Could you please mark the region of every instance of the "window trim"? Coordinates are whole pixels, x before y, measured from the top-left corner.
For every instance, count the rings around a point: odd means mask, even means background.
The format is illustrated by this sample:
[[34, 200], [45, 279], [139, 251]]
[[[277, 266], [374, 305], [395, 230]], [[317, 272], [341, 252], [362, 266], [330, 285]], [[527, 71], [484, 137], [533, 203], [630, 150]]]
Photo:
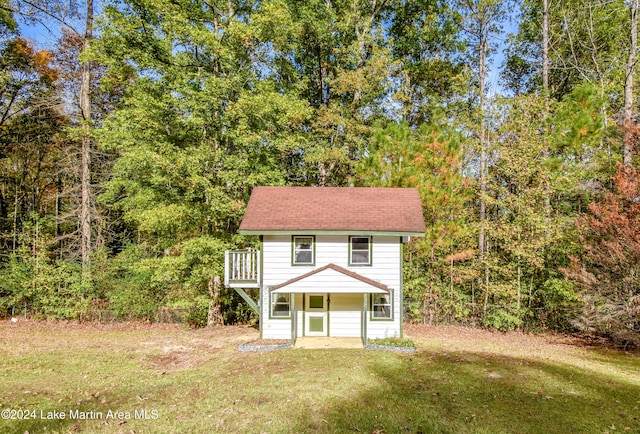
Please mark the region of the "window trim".
[[[394, 293], [392, 288], [388, 294], [373, 294], [375, 293], [370, 294], [369, 303], [370, 301], [370, 321], [394, 321]], [[390, 302], [388, 305], [390, 309], [390, 317], [374, 317], [374, 307], [377, 305], [383, 305], [379, 303], [374, 305], [374, 297], [377, 295], [388, 295], [390, 298]], [[384, 306], [388, 306], [385, 303]]]
[[[316, 240], [314, 235], [293, 235], [291, 238], [291, 266], [315, 266], [316, 258]], [[311, 238], [312, 241], [311, 245], [311, 249], [312, 261], [308, 263], [298, 263], [294, 260], [296, 259], [295, 254], [295, 243], [297, 238]]]
[[[348, 245], [349, 245], [348, 254], [348, 262], [349, 266], [363, 266], [367, 267], [373, 265], [372, 256], [372, 236], [364, 236], [356, 235], [354, 236], [349, 236]], [[364, 238], [368, 239], [368, 245], [369, 261], [365, 263], [363, 262], [353, 262], [353, 256], [352, 258], [353, 248], [353, 238]], [[358, 251], [365, 251], [363, 250], [355, 250]]]
[[[292, 294], [287, 294], [277, 293], [275, 294], [270, 292], [269, 297], [270, 297], [269, 304], [269, 319], [273, 319], [277, 320], [280, 319], [291, 320], [291, 300]], [[275, 301], [277, 296], [283, 296], [288, 297], [288, 316], [279, 316], [273, 315], [274, 311], [274, 307], [277, 303]]]

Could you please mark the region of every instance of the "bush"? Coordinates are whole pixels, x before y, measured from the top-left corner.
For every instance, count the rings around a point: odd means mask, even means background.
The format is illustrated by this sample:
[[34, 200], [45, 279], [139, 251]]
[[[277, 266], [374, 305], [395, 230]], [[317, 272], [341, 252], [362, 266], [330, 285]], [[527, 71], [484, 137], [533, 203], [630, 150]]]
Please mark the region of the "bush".
[[185, 315], [184, 319], [184, 323], [188, 326], [192, 328], [201, 328], [207, 326], [208, 316], [208, 312], [210, 300], [207, 297], [202, 296], [195, 298], [195, 300], [188, 304]]
[[523, 321], [520, 317], [516, 316], [504, 309], [493, 309], [484, 317], [482, 322], [485, 327], [497, 329], [501, 331], [509, 331], [517, 329], [518, 327], [522, 325]]
[[171, 281], [166, 275], [163, 258], [146, 258], [138, 246], [130, 246], [114, 259], [114, 266], [117, 270], [114, 275], [113, 286], [107, 295], [110, 305], [118, 319], [141, 319], [151, 321], [155, 319], [156, 312], [165, 302], [166, 295], [171, 285]]
[[577, 289], [573, 283], [564, 279], [552, 278], [545, 281], [542, 286], [536, 293], [536, 303], [543, 307], [537, 315], [538, 322], [544, 327], [549, 327], [555, 330], [569, 331], [574, 329], [570, 321], [579, 307], [579, 299], [577, 295]]

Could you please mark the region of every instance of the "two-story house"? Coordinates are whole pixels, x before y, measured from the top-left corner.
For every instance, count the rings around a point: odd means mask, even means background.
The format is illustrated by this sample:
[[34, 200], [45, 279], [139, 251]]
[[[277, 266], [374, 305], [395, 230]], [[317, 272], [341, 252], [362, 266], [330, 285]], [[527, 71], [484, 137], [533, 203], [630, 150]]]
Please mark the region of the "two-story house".
[[[295, 343], [296, 338], [304, 336], [359, 337], [366, 343], [367, 339], [402, 336], [403, 297], [402, 278], [402, 246], [412, 237], [424, 237], [425, 227], [419, 194], [416, 189], [400, 188], [256, 187], [252, 192], [240, 229], [240, 234], [260, 236], [261, 250], [231, 251], [225, 255], [225, 284], [236, 289], [259, 312], [261, 337], [267, 339], [290, 339]], [[258, 303], [254, 303], [241, 288], [260, 288]]]

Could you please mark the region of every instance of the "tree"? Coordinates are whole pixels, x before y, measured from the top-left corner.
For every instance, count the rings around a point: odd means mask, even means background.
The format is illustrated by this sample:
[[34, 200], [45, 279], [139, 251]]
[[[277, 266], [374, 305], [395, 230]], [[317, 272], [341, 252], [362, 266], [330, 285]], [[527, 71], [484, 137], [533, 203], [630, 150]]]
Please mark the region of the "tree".
[[[89, 277], [89, 263], [90, 255], [93, 249], [92, 238], [92, 217], [96, 214], [95, 207], [95, 198], [92, 192], [91, 167], [91, 160], [92, 144], [91, 129], [93, 122], [91, 110], [91, 63], [78, 59], [82, 69], [80, 91], [78, 96], [79, 106], [79, 117], [75, 119], [80, 129], [80, 205], [77, 211], [78, 219], [78, 234], [83, 272]], [[55, 33], [47, 24], [54, 24], [53, 28], [63, 27], [74, 34], [82, 40], [82, 53], [86, 52], [93, 38], [94, 0], [85, 0], [83, 11], [80, 4], [62, 2], [55, 0], [15, 0], [14, 11], [28, 21], [40, 23], [53, 33]]]
[[548, 138], [546, 128], [548, 119], [539, 115], [547, 110], [547, 98], [530, 95], [506, 99], [502, 101], [497, 139], [490, 149], [493, 162], [488, 171], [489, 232], [487, 258], [491, 277], [484, 293], [483, 320], [484, 325], [505, 329], [517, 328], [533, 315], [532, 307], [536, 306], [534, 295], [545, 280], [545, 258], [548, 247], [561, 241], [563, 222], [559, 217], [554, 228], [549, 226], [547, 207], [540, 204], [546, 204], [550, 195], [549, 186], [550, 174], [547, 147]]
[[633, 141], [634, 137], [632, 122], [633, 114], [633, 94], [635, 77], [636, 57], [638, 45], [637, 46], [638, 28], [638, 0], [632, 0], [629, 2], [630, 20], [630, 41], [626, 66], [625, 71], [624, 98], [623, 119], [623, 163], [628, 166], [631, 165], [634, 149], [634, 145]]
[[464, 243], [468, 231], [464, 219], [466, 206], [469, 200], [470, 190], [469, 180], [461, 173], [464, 151], [460, 134], [445, 124], [441, 117], [430, 124], [423, 124], [416, 130], [406, 123], [392, 123], [378, 130], [368, 156], [360, 161], [357, 171], [361, 185], [387, 187], [416, 187], [420, 193], [427, 230], [423, 241], [413, 242], [410, 247], [411, 255], [411, 267], [407, 281], [408, 295], [426, 305], [432, 304], [448, 291], [449, 297], [443, 301], [446, 311], [455, 312], [459, 306], [455, 305], [456, 297], [453, 290], [455, 277], [452, 269], [454, 256], [458, 255], [458, 261], [469, 257], [469, 246]]
[[[471, 128], [475, 135], [478, 143], [479, 161], [478, 175], [479, 183], [478, 201], [479, 205], [478, 258], [479, 268], [484, 268], [485, 280], [485, 286], [488, 278], [488, 269], [484, 263], [485, 253], [487, 248], [486, 241], [487, 219], [486, 213], [487, 205], [487, 175], [489, 134], [488, 129], [486, 84], [488, 63], [488, 59], [492, 46], [492, 39], [501, 31], [500, 24], [505, 18], [509, 2], [504, 0], [456, 0], [458, 10], [462, 16], [461, 27], [468, 36], [470, 55], [476, 67], [477, 91], [477, 115], [472, 116], [472, 122], [477, 126], [477, 130], [472, 126]], [[483, 280], [479, 278], [479, 284]]]
[[[150, 0], [108, 7], [100, 41], [95, 44], [95, 56], [109, 66], [106, 81], [125, 83], [124, 95], [99, 131], [101, 147], [119, 154], [101, 201], [122, 218], [123, 228], [130, 234], [124, 242], [137, 243], [146, 259], [162, 266], [168, 282], [182, 289], [192, 304], [208, 296], [208, 289], [214, 282], [213, 268], [201, 264], [221, 264], [224, 248], [250, 242], [236, 234], [252, 186], [285, 184], [288, 167], [286, 157], [298, 150], [311, 112], [307, 103], [288, 91], [262, 68], [259, 60], [266, 56], [262, 39], [266, 31], [260, 22], [252, 24], [250, 18], [257, 10], [244, 2], [180, 2], [171, 4]], [[198, 246], [203, 256], [193, 259], [187, 246]], [[161, 304], [173, 301], [160, 295]]]
[[464, 49], [459, 29], [456, 24], [454, 8], [446, 2], [439, 0], [397, 1], [392, 7], [392, 18], [389, 30], [392, 59], [393, 97], [400, 106], [398, 110], [401, 119], [415, 127], [432, 121], [432, 117], [439, 111], [446, 110], [451, 114], [457, 114], [459, 104], [456, 100], [470, 81], [464, 76], [465, 66], [462, 56]]
[[279, 34], [266, 35], [276, 49], [275, 74], [287, 78], [287, 89], [308, 103], [313, 114], [305, 120], [306, 137], [304, 141], [295, 152], [293, 165], [302, 167], [303, 171], [295, 171], [296, 177], [288, 179], [298, 184], [340, 186], [349, 183], [354, 173], [355, 162], [365, 149], [375, 121], [384, 117], [385, 108], [382, 103], [389, 85], [388, 68], [390, 53], [385, 43], [384, 20], [391, 2], [383, 1], [330, 1], [314, 0], [306, 2], [293, 1], [279, 2], [267, 2], [260, 16], [263, 21], [266, 13], [280, 17], [274, 25]]
[[[91, 238], [92, 232], [91, 224], [92, 212], [92, 202], [91, 173], [90, 169], [92, 141], [90, 129], [92, 124], [91, 101], [90, 89], [91, 85], [91, 64], [86, 60], [82, 62], [82, 74], [80, 96], [80, 103], [82, 120], [81, 129], [81, 204], [79, 216], [80, 235], [81, 243], [81, 256], [84, 273], [89, 273], [89, 262], [92, 249], [92, 242]], [[86, 52], [89, 48], [93, 35], [93, 20], [94, 16], [93, 4], [93, 0], [86, 0], [86, 9], [82, 51]]]
[[4, 37], [9, 34], [15, 33], [17, 28], [17, 24], [13, 15], [13, 11], [9, 4], [8, 0], [0, 0], [0, 37]]
[[573, 324], [583, 332], [603, 335], [622, 345], [640, 345], [640, 201], [640, 174], [634, 167], [619, 165], [614, 179], [614, 191], [607, 193], [602, 199], [589, 205], [590, 215], [582, 217], [578, 220], [578, 224], [584, 231], [581, 241], [584, 251], [580, 257], [573, 257], [571, 266], [563, 269], [564, 274], [573, 281], [581, 290], [583, 305], [579, 314]]
[[[620, 83], [621, 73], [624, 67], [620, 61], [628, 43], [619, 29], [628, 27], [623, 0], [596, 2], [585, 0], [570, 0], [559, 2], [542, 2], [535, 0], [524, 0], [521, 5], [521, 17], [517, 34], [510, 40], [509, 51], [503, 78], [509, 77], [508, 81], [518, 87], [532, 91], [544, 89], [544, 70], [536, 65], [544, 65], [543, 58], [546, 50], [548, 58], [548, 86], [550, 95], [557, 100], [572, 91], [574, 87], [587, 82], [606, 91]], [[545, 50], [545, 39], [548, 44]]]
[[55, 84], [58, 72], [52, 65], [52, 54], [45, 50], [36, 50], [23, 38], [17, 37], [8, 41], [0, 53], [0, 128], [0, 161], [2, 184], [0, 192], [0, 227], [4, 242], [2, 248], [3, 253], [16, 251], [23, 224], [30, 221], [34, 213], [44, 215], [55, 206], [55, 185], [57, 169], [56, 163], [61, 157], [66, 141], [62, 129], [66, 124], [66, 119], [59, 110], [60, 101], [57, 96]]

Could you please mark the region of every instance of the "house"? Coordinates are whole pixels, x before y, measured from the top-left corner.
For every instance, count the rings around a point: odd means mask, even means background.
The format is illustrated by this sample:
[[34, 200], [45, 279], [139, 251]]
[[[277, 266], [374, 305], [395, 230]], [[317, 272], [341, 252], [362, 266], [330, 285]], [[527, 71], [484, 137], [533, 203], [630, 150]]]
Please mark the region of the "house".
[[[402, 270], [402, 246], [412, 237], [424, 237], [425, 229], [420, 198], [417, 189], [398, 188], [267, 187], [254, 187], [239, 232], [244, 235], [258, 235], [261, 241], [261, 250], [229, 251], [225, 253], [225, 285], [236, 289], [259, 314], [261, 337], [265, 339], [291, 339], [293, 344], [298, 337], [320, 336], [361, 338], [366, 345], [367, 339], [402, 336], [403, 303]], [[244, 292], [248, 288], [259, 288], [259, 302], [255, 302]]]

